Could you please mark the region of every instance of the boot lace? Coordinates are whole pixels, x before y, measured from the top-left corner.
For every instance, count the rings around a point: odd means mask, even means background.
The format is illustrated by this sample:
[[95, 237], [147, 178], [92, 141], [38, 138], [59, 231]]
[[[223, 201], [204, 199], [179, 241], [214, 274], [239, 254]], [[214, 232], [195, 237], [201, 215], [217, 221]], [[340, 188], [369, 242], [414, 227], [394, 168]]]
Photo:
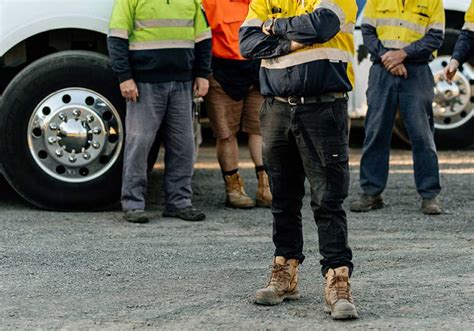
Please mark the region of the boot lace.
[[275, 286], [281, 283], [282, 282], [289, 281], [291, 277], [289, 270], [289, 265], [284, 265], [276, 264], [272, 266], [272, 274], [270, 279], [267, 285], [271, 285]]
[[340, 299], [345, 299], [349, 301], [352, 301], [349, 282], [348, 281], [346, 277], [342, 276], [337, 276], [331, 279], [330, 287], [331, 287], [335, 290], [333, 293], [336, 297], [336, 301]]

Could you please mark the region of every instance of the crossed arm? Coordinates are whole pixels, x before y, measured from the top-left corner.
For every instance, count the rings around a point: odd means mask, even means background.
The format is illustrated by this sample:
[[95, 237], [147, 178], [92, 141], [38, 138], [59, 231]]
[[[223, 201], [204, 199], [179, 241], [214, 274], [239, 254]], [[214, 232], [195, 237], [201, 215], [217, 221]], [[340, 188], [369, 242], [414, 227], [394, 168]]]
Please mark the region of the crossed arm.
[[286, 18], [282, 18], [273, 20], [272, 24], [265, 24], [265, 20], [269, 14], [261, 15], [266, 12], [261, 1], [254, 1], [251, 5], [249, 11], [249, 18], [240, 29], [240, 50], [242, 55], [247, 58], [258, 59], [267, 59], [282, 56], [308, 45], [315, 43], [323, 43], [328, 41], [336, 35], [340, 30], [341, 23], [338, 17], [333, 11], [323, 8], [318, 8], [313, 12], [308, 14]]

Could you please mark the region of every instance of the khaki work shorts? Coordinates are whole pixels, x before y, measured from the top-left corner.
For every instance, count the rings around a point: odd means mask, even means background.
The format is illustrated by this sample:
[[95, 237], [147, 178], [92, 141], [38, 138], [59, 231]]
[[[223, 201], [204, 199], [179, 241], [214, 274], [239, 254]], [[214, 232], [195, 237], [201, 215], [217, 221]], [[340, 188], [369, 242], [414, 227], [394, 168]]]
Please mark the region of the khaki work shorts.
[[258, 114], [264, 100], [258, 88], [252, 87], [246, 97], [240, 101], [236, 101], [229, 96], [218, 82], [211, 75], [209, 78], [210, 85], [208, 94], [205, 98], [205, 104], [208, 115], [214, 134], [217, 139], [225, 139], [235, 135], [241, 128], [241, 131], [250, 134], [254, 134], [261, 135]]

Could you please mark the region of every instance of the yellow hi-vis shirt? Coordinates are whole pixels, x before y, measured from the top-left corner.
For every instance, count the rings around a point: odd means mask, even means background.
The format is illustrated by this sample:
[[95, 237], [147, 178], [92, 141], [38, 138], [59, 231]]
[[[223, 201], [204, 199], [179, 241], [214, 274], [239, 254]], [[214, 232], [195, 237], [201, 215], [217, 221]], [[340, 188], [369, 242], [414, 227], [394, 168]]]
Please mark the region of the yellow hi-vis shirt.
[[465, 23], [462, 29], [462, 30], [466, 30], [474, 32], [474, 0], [472, 0], [470, 5], [467, 12], [466, 11], [465, 19]]
[[368, 0], [364, 13], [363, 23], [375, 27], [378, 38], [382, 43], [384, 47], [394, 49], [401, 49], [424, 37], [430, 29], [445, 31], [445, 15], [442, 0]]
[[267, 19], [274, 18], [286, 18], [303, 15], [310, 13], [320, 8], [325, 8], [331, 10], [339, 19], [341, 25], [340, 32], [326, 43], [308, 45], [301, 49], [277, 58], [262, 60], [262, 68], [270, 69], [280, 69], [320, 60], [326, 60], [347, 63], [347, 74], [353, 87], [354, 81], [353, 60], [355, 52], [354, 39], [353, 34], [355, 26], [357, 11], [356, 0], [252, 0], [247, 18], [241, 27], [250, 26], [261, 26]]

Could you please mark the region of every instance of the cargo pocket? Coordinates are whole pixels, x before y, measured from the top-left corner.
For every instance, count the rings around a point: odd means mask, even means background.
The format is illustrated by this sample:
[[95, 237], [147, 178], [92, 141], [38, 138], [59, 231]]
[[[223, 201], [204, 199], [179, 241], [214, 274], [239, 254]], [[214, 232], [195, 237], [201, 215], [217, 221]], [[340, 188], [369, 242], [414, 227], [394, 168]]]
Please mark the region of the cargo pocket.
[[323, 163], [325, 175], [326, 185], [323, 197], [323, 201], [338, 201], [340, 202], [347, 197], [349, 188], [349, 179], [350, 177], [348, 160], [349, 156], [348, 144], [343, 142], [333, 140], [335, 141], [326, 141], [324, 145], [323, 158]]
[[348, 143], [344, 141], [336, 140], [331, 141], [326, 141], [323, 146], [322, 157], [324, 166], [343, 163], [347, 162], [349, 158], [349, 150]]

